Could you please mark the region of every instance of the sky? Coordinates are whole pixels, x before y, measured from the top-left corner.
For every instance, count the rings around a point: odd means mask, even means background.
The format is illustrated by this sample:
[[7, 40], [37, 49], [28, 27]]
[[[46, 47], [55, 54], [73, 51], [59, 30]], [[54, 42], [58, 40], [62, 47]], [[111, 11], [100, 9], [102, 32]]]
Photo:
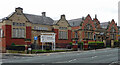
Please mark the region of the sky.
[[66, 15], [66, 19], [69, 20], [79, 18], [86, 17], [89, 13], [93, 19], [94, 18], [96, 13], [97, 15], [97, 17], [100, 22], [107, 22], [112, 20], [113, 18], [117, 24], [118, 20], [118, 4], [119, 0], [0, 0], [0, 19], [5, 17], [12, 13], [13, 12], [14, 12], [16, 7], [20, 7], [23, 8], [23, 12], [26, 13], [30, 14], [41, 15], [41, 12], [46, 12], [46, 16], [50, 17], [55, 20], [59, 20], [61, 15], [64, 14]]

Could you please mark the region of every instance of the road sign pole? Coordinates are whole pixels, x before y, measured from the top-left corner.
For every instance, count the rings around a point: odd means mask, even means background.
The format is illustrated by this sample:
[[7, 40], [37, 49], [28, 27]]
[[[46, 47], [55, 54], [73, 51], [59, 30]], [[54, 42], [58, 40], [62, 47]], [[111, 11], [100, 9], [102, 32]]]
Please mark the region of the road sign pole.
[[52, 43], [52, 51], [53, 49], [53, 41]]
[[55, 50], [55, 41], [54, 43], [54, 52]]
[[43, 50], [43, 42], [42, 44], [42, 52]]

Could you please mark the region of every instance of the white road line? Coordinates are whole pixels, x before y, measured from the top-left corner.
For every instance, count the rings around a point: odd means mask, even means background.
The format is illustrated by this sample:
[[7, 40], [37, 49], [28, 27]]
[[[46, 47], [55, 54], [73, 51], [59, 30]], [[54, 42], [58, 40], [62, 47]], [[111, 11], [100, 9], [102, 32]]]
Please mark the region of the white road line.
[[75, 61], [77, 59], [74, 59], [67, 62]]
[[99, 57], [97, 56], [93, 56], [92, 58]]

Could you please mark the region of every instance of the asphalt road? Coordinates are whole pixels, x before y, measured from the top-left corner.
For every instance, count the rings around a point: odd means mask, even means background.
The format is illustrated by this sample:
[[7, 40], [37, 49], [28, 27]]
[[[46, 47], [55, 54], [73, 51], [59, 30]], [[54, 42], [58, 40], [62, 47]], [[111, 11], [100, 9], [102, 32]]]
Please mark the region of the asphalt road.
[[50, 53], [43, 55], [36, 55], [32, 57], [33, 56], [29, 57], [25, 57], [15, 58], [11, 59], [13, 58], [3, 59], [2, 62], [5, 63], [111, 63], [118, 62], [118, 57], [119, 59], [118, 54], [119, 50], [118, 48], [114, 48], [110, 49], [112, 48], [109, 48], [105, 49], [92, 50], [86, 51], [81, 51], [69, 52], [55, 53], [50, 54]]

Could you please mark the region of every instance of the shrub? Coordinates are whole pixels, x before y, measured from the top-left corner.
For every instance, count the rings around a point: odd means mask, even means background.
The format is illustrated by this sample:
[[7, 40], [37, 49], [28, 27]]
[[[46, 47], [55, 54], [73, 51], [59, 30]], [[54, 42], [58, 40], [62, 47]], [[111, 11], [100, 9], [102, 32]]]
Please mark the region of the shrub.
[[114, 40], [114, 42], [120, 42], [118, 40]]
[[7, 48], [5, 49], [9, 50], [13, 50], [20, 51], [24, 51], [25, 50], [25, 46], [7, 46]]
[[94, 42], [88, 42], [88, 45], [89, 49], [102, 48], [104, 47], [104, 42], [98, 41]]
[[92, 44], [97, 42], [88, 42], [88, 44]]
[[72, 42], [68, 43], [71, 45], [72, 45]]
[[101, 43], [104, 44], [104, 42], [98, 41], [96, 41], [97, 44]]
[[83, 46], [83, 42], [78, 42], [78, 45], [82, 44]]

